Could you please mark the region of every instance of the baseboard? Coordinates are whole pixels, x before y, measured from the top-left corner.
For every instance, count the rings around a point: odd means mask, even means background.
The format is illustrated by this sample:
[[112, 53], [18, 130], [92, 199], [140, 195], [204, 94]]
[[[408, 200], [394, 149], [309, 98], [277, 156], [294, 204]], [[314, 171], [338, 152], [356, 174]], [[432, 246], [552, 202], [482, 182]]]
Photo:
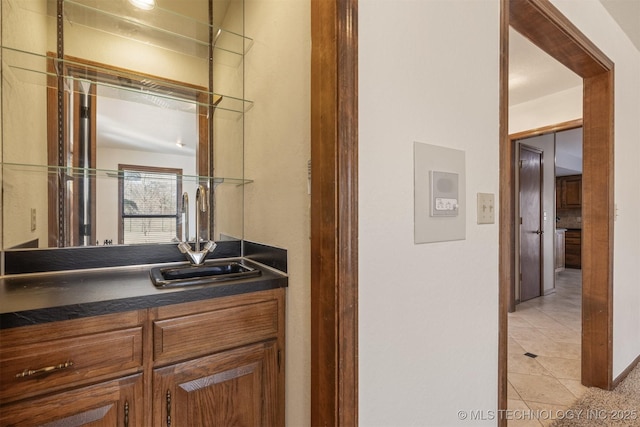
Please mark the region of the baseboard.
[[614, 380], [612, 384], [612, 389], [613, 389], [619, 385], [628, 375], [640, 362], [640, 355], [638, 355], [634, 361], [616, 378]]

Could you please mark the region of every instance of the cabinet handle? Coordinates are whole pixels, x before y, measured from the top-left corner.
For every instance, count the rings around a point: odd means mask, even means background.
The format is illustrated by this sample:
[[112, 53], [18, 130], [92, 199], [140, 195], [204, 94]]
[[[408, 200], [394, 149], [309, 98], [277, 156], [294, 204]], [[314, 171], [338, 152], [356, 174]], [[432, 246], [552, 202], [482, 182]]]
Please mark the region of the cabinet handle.
[[16, 374], [16, 378], [23, 378], [41, 374], [48, 373], [56, 371], [65, 369], [74, 365], [74, 363], [70, 360], [63, 363], [57, 365], [45, 367], [33, 370], [28, 369], [28, 368], [24, 370], [20, 373]]
[[128, 401], [125, 401], [124, 410], [124, 427], [128, 427], [129, 425], [129, 405]]
[[167, 413], [167, 417], [166, 424], [167, 422], [167, 427], [171, 427], [171, 394], [170, 390], [167, 390], [166, 397]]

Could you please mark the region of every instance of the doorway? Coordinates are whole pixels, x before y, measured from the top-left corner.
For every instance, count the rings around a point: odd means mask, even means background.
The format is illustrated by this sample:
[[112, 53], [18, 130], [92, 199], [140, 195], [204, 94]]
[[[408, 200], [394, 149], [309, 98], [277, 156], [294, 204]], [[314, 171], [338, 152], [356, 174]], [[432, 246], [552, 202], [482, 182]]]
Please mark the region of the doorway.
[[[613, 63], [582, 33], [547, 0], [503, 0], [501, 20], [501, 114], [500, 179], [503, 184], [513, 182], [515, 153], [508, 137], [508, 31], [510, 25], [551, 56], [580, 76], [584, 86], [583, 111], [583, 195], [582, 221], [583, 225], [582, 284], [583, 292], [581, 381], [583, 385], [610, 389], [612, 385], [612, 323], [613, 239]], [[500, 409], [506, 409], [507, 378], [506, 374], [507, 352], [507, 310], [510, 298], [510, 287], [514, 280], [515, 218], [515, 206], [512, 185], [501, 185], [500, 224], [500, 260], [499, 405]], [[500, 420], [501, 425], [506, 425], [506, 420]]]
[[544, 233], [542, 223], [542, 151], [520, 143], [519, 148], [519, 208], [520, 230], [519, 234], [520, 252], [520, 301], [523, 302], [541, 296], [542, 292], [543, 248], [542, 234]]

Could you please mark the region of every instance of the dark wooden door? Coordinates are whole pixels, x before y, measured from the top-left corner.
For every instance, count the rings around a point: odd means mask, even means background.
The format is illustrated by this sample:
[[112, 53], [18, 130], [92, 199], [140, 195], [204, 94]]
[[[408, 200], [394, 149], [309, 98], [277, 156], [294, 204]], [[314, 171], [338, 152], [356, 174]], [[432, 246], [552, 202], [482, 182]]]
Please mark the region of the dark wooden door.
[[154, 370], [153, 378], [154, 398], [154, 426], [174, 427], [228, 426], [247, 427], [274, 426], [278, 424], [277, 417], [277, 380], [278, 374], [276, 341], [247, 346]]
[[542, 281], [542, 252], [543, 248], [541, 211], [542, 207], [542, 152], [536, 149], [520, 145], [519, 156], [519, 182], [520, 188], [519, 192], [520, 208], [520, 271], [521, 275], [520, 290], [520, 301], [525, 301], [541, 295]]

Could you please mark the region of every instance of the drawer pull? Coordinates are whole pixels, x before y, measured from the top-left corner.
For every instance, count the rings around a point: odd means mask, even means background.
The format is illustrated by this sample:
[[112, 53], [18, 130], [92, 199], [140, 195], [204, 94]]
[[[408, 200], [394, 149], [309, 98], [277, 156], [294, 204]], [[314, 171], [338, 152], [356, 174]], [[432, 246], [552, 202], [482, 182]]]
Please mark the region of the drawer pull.
[[74, 365], [73, 361], [67, 361], [57, 365], [45, 367], [39, 369], [31, 370], [27, 368], [20, 373], [16, 374], [16, 378], [23, 378], [41, 374], [48, 373], [56, 371], [65, 369]]
[[166, 401], [167, 417], [166, 421], [167, 427], [171, 427], [171, 391], [167, 389], [166, 397]]

